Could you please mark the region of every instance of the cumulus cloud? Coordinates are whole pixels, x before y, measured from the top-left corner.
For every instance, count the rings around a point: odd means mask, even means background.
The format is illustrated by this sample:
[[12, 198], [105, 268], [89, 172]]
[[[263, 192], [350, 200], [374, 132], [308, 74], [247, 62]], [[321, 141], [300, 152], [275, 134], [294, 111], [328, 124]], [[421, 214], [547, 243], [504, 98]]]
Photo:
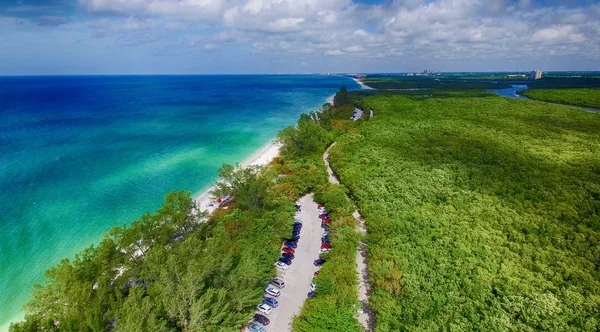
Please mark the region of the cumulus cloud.
[[[484, 60], [570, 56], [574, 54], [595, 61], [600, 61], [600, 4], [568, 5], [560, 0], [549, 6], [532, 0], [396, 0], [376, 5], [357, 4], [349, 0], [77, 0], [91, 21], [89, 25], [94, 37], [112, 37], [116, 40], [137, 40], [144, 43], [164, 42], [162, 46], [177, 47], [173, 40], [177, 34], [186, 35], [179, 40], [194, 40], [193, 45], [201, 45], [197, 51], [216, 51], [231, 45], [245, 45], [250, 52], [283, 56], [306, 56], [330, 58], [342, 57], [365, 63], [386, 60], [391, 62], [403, 59], [470, 62]], [[49, 16], [35, 23], [41, 25], [57, 25], [66, 23], [59, 18]], [[188, 43], [181, 43], [182, 47], [189, 48]]]

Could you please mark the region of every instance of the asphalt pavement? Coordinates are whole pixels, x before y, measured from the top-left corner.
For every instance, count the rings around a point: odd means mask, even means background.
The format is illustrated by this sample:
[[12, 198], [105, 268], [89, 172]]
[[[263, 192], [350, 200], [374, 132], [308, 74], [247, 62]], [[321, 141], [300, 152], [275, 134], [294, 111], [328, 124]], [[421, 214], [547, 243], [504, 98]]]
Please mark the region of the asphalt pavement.
[[[270, 324], [265, 327], [266, 331], [273, 332], [280, 332], [291, 331], [291, 323], [294, 316], [299, 314], [302, 306], [307, 297], [313, 277], [314, 273], [318, 268], [313, 265], [314, 260], [318, 259], [323, 231], [319, 217], [318, 207], [313, 198], [313, 194], [309, 194], [302, 197], [299, 201], [302, 210], [296, 215], [296, 219], [300, 220], [303, 224], [300, 234], [300, 239], [298, 242], [298, 246], [295, 250], [295, 257], [288, 269], [279, 275], [284, 279], [286, 286], [281, 291], [281, 295], [276, 298], [279, 303], [278, 307], [273, 309], [271, 313], [267, 316], [270, 320]], [[292, 224], [289, 231], [291, 237], [292, 229]]]

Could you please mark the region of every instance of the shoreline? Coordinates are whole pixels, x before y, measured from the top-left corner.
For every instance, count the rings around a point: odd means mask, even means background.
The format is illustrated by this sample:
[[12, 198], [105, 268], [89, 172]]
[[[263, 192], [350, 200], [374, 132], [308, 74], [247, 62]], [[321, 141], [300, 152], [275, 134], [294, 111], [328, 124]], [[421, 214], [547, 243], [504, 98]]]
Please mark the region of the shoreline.
[[[271, 141], [257, 150], [242, 162], [239, 164], [243, 168], [251, 166], [264, 166], [268, 164], [277, 157], [279, 156], [281, 145], [275, 137]], [[214, 184], [209, 185], [192, 196], [201, 211], [205, 211], [211, 214], [218, 208], [218, 203], [214, 202], [216, 198], [209, 193], [214, 189]], [[330, 103], [333, 107], [335, 93], [326, 99], [325, 103]]]
[[[243, 168], [251, 166], [265, 166], [278, 156], [281, 145], [275, 137], [267, 144], [256, 151], [239, 165]], [[214, 189], [214, 185], [211, 185], [193, 196], [201, 211], [205, 211], [210, 214], [218, 208], [218, 204], [214, 201], [216, 199], [209, 193]]]
[[375, 90], [375, 89], [369, 86], [368, 86], [361, 81], [357, 78], [351, 78], [362, 87], [361, 88], [361, 89], [366, 90]]

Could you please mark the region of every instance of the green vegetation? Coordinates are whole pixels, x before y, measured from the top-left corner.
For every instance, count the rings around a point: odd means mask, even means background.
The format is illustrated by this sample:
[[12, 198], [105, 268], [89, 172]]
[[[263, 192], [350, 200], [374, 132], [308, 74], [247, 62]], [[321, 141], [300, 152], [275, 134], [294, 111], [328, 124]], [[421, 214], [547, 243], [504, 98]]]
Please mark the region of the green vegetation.
[[532, 90], [524, 90], [519, 92], [520, 94], [532, 99], [548, 102], [555, 103], [580, 106], [597, 108], [600, 109], [600, 88], [592, 89], [585, 89], [550, 89], [546, 90], [542, 89]]
[[218, 190], [229, 190], [235, 201], [227, 210], [219, 210], [208, 222], [200, 223], [206, 216], [198, 212], [188, 192], [175, 192], [167, 194], [163, 207], [152, 215], [146, 215], [129, 226], [115, 227], [108, 232], [97, 247], [91, 247], [76, 256], [73, 261], [66, 259], [46, 273], [46, 284], [35, 287], [33, 300], [26, 305], [26, 321], [11, 325], [11, 331], [57, 330], [54, 324], [59, 324], [61, 330], [74, 331], [97, 331], [108, 330], [131, 331], [236, 331], [252, 317], [254, 307], [260, 302], [266, 281], [274, 275], [272, 263], [277, 260], [282, 238], [288, 234], [294, 213], [292, 201], [277, 185], [272, 184], [272, 177], [262, 168], [252, 168], [247, 171], [237, 170], [225, 164], [220, 172], [231, 186], [224, 185]]
[[546, 76], [541, 79], [535, 80], [530, 86], [529, 84], [529, 89], [554, 89], [561, 88], [559, 89], [572, 88], [596, 88], [600, 87], [600, 78], [588, 77], [561, 77], [563, 76], [551, 77]]
[[596, 331], [600, 328], [600, 143], [597, 136], [600, 131], [600, 115], [564, 107], [499, 97], [416, 100], [406, 96], [374, 96], [362, 100], [366, 108], [374, 110], [375, 117], [338, 138], [331, 155], [332, 166], [359, 206], [368, 226], [367, 244], [372, 290], [370, 305], [376, 312], [376, 331], [437, 330], [471, 331], [560, 331], [573, 330]]
[[309, 301], [295, 322], [295, 331], [336, 331], [341, 326], [347, 331], [360, 331], [360, 325], [354, 317], [356, 306], [356, 278], [353, 254], [358, 238], [352, 220], [347, 218], [351, 206], [340, 186], [329, 186], [325, 166], [321, 158], [325, 149], [340, 131], [338, 120], [329, 106], [324, 105], [318, 124], [307, 115], [301, 116], [297, 126], [287, 128], [278, 135], [283, 144], [281, 157], [267, 167], [243, 168], [225, 165], [217, 173], [223, 180], [215, 184], [214, 195], [231, 197], [226, 209], [219, 209], [210, 217], [200, 212], [187, 191], [168, 193], [161, 209], [134, 222], [130, 226], [114, 227], [105, 235], [99, 245], [90, 247], [76, 256], [74, 260], [65, 259], [57, 266], [47, 271], [45, 284], [35, 286], [33, 299], [25, 306], [26, 320], [11, 325], [10, 331], [66, 330], [71, 331], [237, 331], [254, 315], [254, 308], [262, 298], [264, 284], [275, 274], [273, 266], [280, 252], [281, 240], [288, 236], [294, 214], [293, 202], [302, 194], [315, 191], [317, 199], [327, 204], [336, 219], [331, 227], [333, 250], [319, 280], [318, 297]]
[[478, 79], [460, 79], [452, 77], [442, 76], [392, 76], [388, 77], [368, 77], [363, 79], [364, 84], [377, 89], [397, 90], [410, 89], [429, 89], [452, 90], [476, 90], [495, 89], [510, 88], [512, 85], [502, 82], [493, 82], [489, 80]]

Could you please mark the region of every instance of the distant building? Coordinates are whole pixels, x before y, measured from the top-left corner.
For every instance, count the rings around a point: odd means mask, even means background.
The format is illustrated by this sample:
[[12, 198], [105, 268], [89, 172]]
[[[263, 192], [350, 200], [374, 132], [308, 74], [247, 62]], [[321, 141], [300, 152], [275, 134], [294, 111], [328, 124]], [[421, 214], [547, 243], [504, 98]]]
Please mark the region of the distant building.
[[537, 80], [542, 78], [542, 71], [541, 71], [537, 69], [531, 72], [530, 71], [529, 78], [531, 80]]

